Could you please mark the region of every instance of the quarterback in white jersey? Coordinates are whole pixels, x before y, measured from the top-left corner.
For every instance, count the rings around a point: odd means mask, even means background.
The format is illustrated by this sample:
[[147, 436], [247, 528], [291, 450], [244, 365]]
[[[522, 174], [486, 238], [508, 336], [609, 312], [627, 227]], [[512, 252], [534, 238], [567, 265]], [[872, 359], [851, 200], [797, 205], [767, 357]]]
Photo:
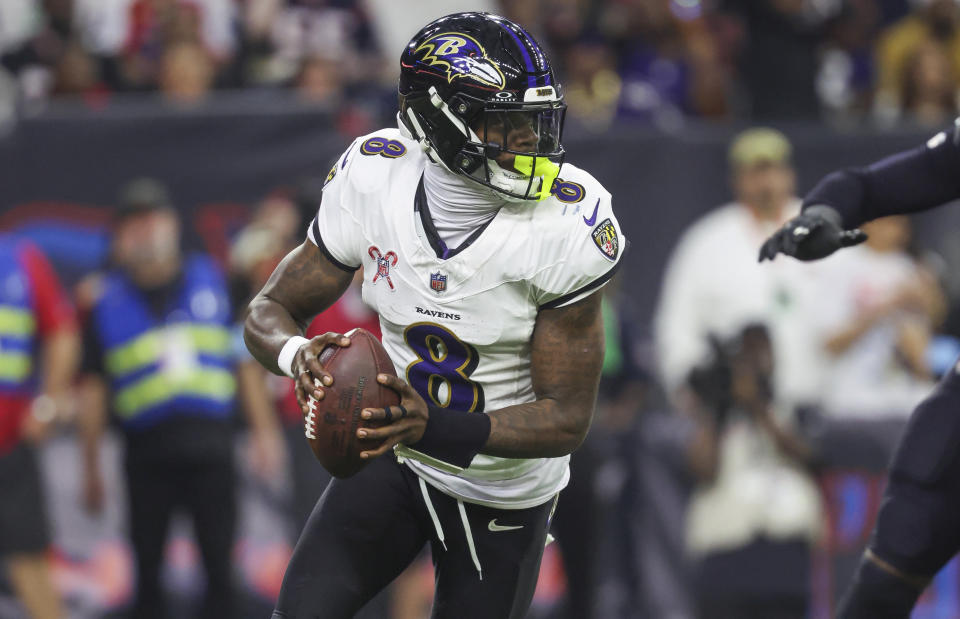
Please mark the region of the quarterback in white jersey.
[[[357, 140], [335, 166], [324, 189], [322, 204], [308, 236], [331, 258], [348, 267], [364, 267], [363, 300], [380, 315], [384, 344], [398, 373], [431, 404], [472, 412], [500, 409], [536, 399], [531, 379], [530, 341], [539, 309], [567, 306], [589, 295], [607, 280], [620, 258], [622, 237], [612, 213], [610, 194], [588, 173], [565, 163], [553, 195], [538, 203], [506, 202], [478, 234], [451, 252], [442, 247], [424, 195], [424, 171], [431, 164], [418, 143], [393, 130], [383, 130]], [[529, 507], [548, 501], [567, 483], [567, 457], [527, 459], [502, 458], [480, 454], [460, 473], [447, 472], [418, 460], [416, 450], [397, 448], [419, 475], [444, 492], [474, 502], [507, 507]]]
[[383, 427], [359, 429], [358, 436], [379, 445], [360, 455], [373, 461], [356, 476], [332, 481], [307, 524], [289, 566], [274, 617], [348, 617], [391, 580], [430, 542], [438, 575], [434, 617], [520, 618], [529, 606], [556, 496], [567, 483], [569, 455], [584, 438], [592, 415], [604, 350], [599, 289], [612, 277], [626, 250], [626, 241], [613, 214], [610, 195], [591, 175], [563, 161], [560, 134], [564, 104], [546, 57], [526, 30], [498, 16], [464, 12], [435, 21], [415, 36], [401, 58], [399, 129], [385, 129], [357, 139], [331, 168], [308, 240], [284, 260], [252, 305], [245, 329], [249, 348], [268, 369], [295, 377], [302, 407], [308, 394], [321, 398], [333, 379], [317, 361], [325, 345], [350, 345], [339, 333], [303, 339], [302, 325], [340, 296], [356, 269], [363, 267], [363, 301], [380, 314], [384, 345], [400, 378], [381, 376], [377, 380], [401, 394], [401, 406], [362, 411], [363, 418], [387, 422]]

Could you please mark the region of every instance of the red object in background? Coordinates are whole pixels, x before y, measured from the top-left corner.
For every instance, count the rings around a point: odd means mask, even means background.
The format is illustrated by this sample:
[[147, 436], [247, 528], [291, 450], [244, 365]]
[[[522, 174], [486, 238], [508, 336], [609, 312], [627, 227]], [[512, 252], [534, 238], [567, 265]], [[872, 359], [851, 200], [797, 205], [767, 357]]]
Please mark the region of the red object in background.
[[[381, 333], [378, 315], [364, 305], [361, 299], [359, 286], [351, 286], [337, 302], [324, 312], [316, 316], [309, 326], [305, 334], [308, 338], [327, 332], [344, 333], [356, 327], [365, 329], [381, 340]], [[284, 423], [291, 425], [301, 425], [302, 415], [294, 393], [293, 381], [285, 380], [286, 390], [279, 399], [278, 411]]]
[[[55, 331], [77, 328], [74, 310], [51, 265], [41, 251], [31, 244], [23, 241], [19, 241], [19, 257], [30, 283], [33, 297], [33, 311], [36, 324], [36, 335], [38, 343]], [[13, 396], [0, 394], [0, 453], [7, 451], [19, 441], [22, 422], [27, 413], [32, 400], [32, 396]]]

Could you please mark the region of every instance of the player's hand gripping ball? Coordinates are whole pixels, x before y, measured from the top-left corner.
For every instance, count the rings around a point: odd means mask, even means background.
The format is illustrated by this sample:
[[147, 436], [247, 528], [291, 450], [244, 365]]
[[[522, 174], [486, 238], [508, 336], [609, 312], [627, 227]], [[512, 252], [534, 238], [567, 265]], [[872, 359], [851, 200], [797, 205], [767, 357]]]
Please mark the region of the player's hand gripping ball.
[[364, 329], [355, 329], [345, 334], [327, 333], [314, 338], [297, 352], [293, 365], [296, 381], [296, 395], [304, 416], [305, 435], [315, 456], [332, 475], [339, 478], [349, 477], [359, 471], [371, 458], [361, 458], [361, 452], [377, 449], [383, 443], [382, 439], [363, 439], [357, 436], [360, 428], [375, 428], [384, 425], [384, 420], [363, 420], [360, 413], [366, 409], [391, 407], [399, 412], [400, 397], [395, 391], [377, 381], [378, 375], [396, 376], [393, 365], [379, 340]]

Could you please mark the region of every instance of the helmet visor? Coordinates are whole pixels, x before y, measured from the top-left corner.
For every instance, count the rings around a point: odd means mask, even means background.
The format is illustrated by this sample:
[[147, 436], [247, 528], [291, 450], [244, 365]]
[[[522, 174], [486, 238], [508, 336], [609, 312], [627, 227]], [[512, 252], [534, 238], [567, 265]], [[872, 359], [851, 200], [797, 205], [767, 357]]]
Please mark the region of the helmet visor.
[[543, 105], [533, 106], [526, 105], [523, 109], [488, 109], [483, 112], [471, 126], [482, 144], [484, 164], [465, 171], [473, 178], [510, 196], [525, 200], [541, 200], [549, 196], [563, 160], [564, 153], [561, 143], [565, 106], [562, 102], [551, 102]]
[[483, 142], [490, 147], [494, 147], [504, 153], [527, 155], [549, 155], [559, 154], [564, 108], [552, 106], [544, 109], [515, 111], [493, 110], [485, 112], [477, 132]]

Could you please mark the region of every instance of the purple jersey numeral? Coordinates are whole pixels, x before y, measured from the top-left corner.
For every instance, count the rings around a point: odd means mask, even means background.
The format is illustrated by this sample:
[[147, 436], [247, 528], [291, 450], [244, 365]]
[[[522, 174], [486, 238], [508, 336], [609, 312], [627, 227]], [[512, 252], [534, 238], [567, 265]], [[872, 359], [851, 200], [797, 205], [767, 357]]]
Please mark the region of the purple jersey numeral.
[[437, 406], [468, 412], [483, 411], [484, 395], [481, 385], [471, 380], [470, 376], [478, 365], [479, 356], [472, 346], [462, 341], [444, 327], [430, 323], [418, 323], [407, 328], [404, 333], [405, 341], [419, 358], [407, 367], [407, 381], [423, 398]]

